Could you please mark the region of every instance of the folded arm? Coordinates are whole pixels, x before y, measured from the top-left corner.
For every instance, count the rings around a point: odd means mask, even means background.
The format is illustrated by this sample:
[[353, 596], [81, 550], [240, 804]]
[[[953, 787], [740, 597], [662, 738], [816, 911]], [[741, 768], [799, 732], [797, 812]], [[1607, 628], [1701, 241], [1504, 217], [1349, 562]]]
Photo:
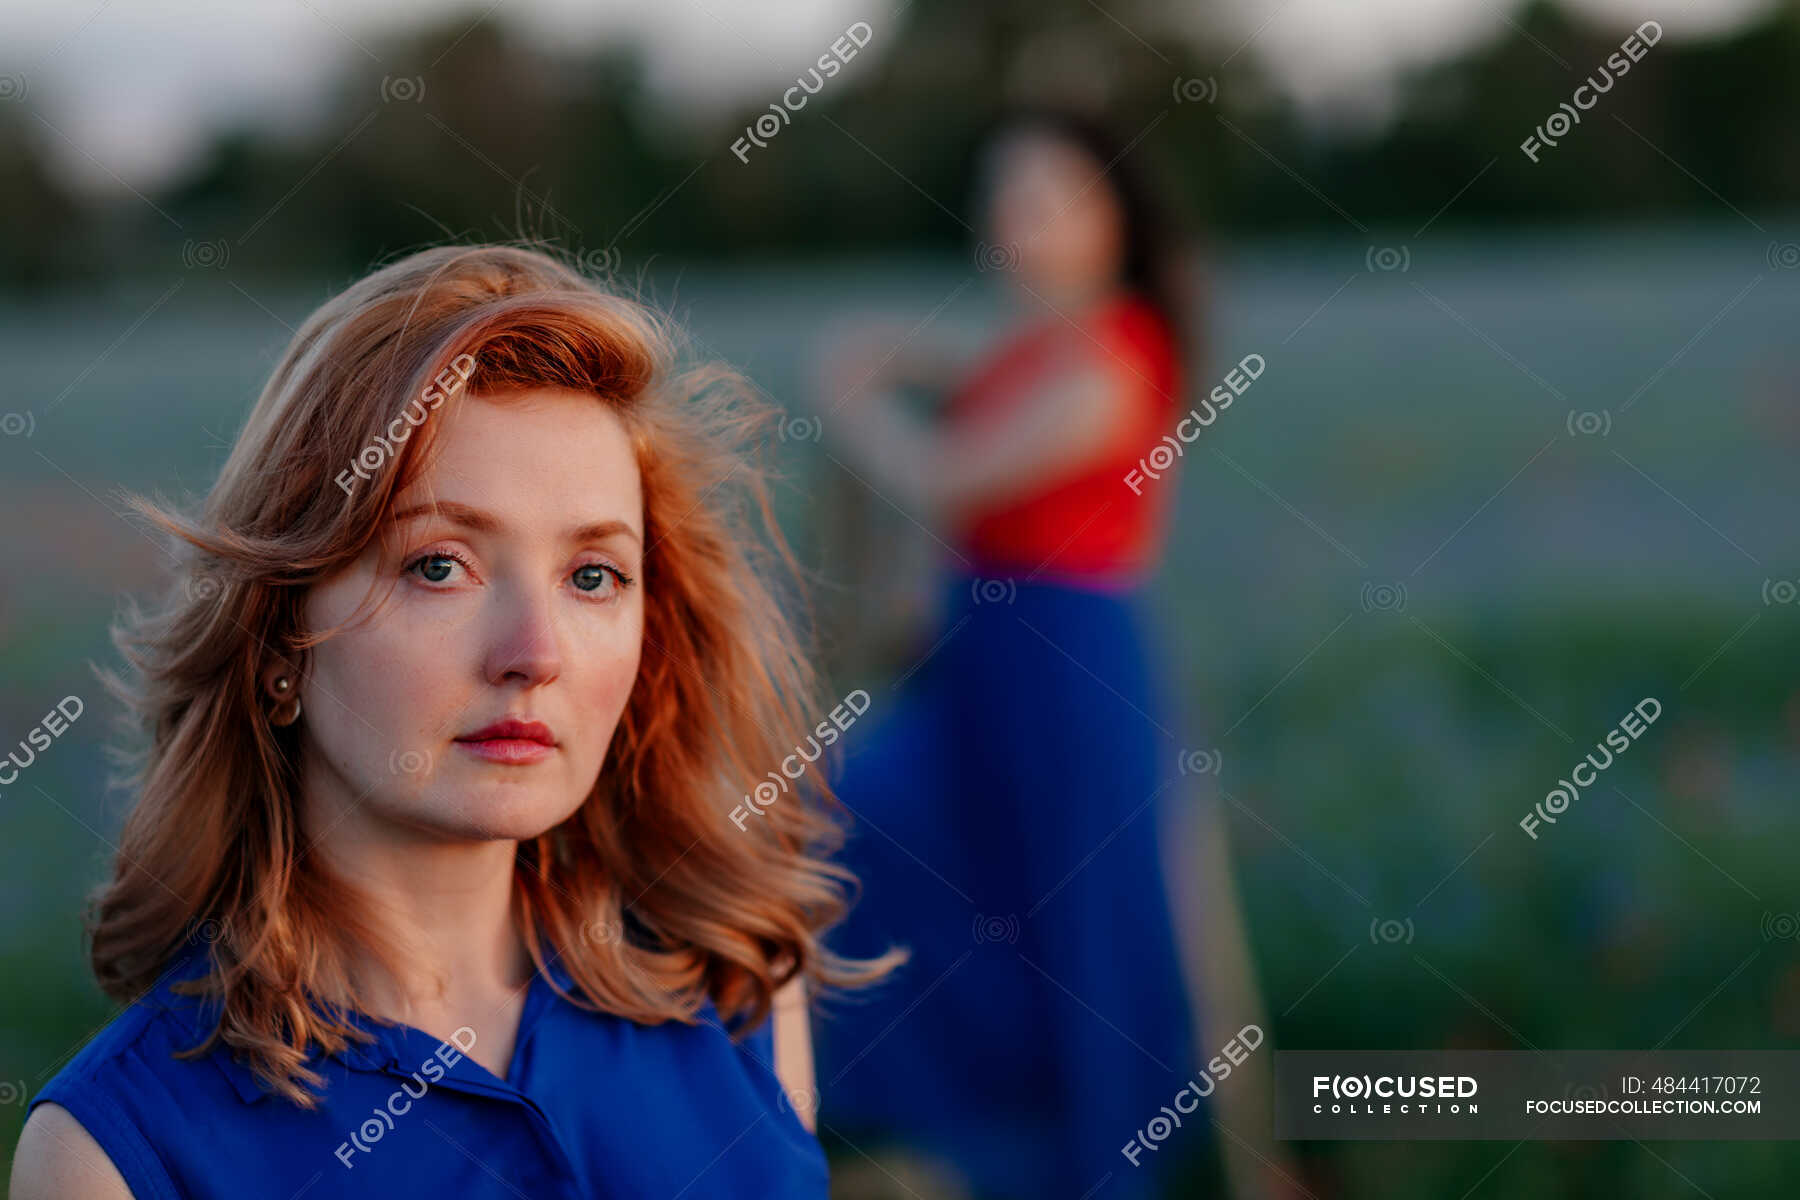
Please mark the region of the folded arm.
[[852, 448], [879, 488], [900, 502], [946, 515], [1020, 493], [1045, 480], [1108, 457], [1136, 426], [1132, 387], [1141, 383], [1129, 370], [1098, 355], [1083, 355], [1002, 414], [955, 427], [929, 425], [905, 412], [890, 393], [873, 393], [851, 406], [831, 426]]

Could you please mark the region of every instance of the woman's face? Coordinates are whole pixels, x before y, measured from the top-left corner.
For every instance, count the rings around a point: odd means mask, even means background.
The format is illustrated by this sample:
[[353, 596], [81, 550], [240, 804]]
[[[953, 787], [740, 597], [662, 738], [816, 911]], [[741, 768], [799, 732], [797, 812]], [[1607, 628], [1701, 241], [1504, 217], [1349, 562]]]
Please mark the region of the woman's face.
[[[392, 594], [371, 618], [313, 647], [302, 687], [303, 788], [315, 837], [334, 825], [436, 840], [531, 839], [571, 815], [591, 791], [637, 674], [643, 631], [643, 504], [638, 467], [621, 419], [593, 395], [549, 389], [455, 398], [436, 414], [440, 452], [428, 471], [398, 496], [389, 552], [374, 544], [354, 566], [310, 591], [305, 608], [306, 628], [320, 631], [346, 619], [383, 575], [398, 578]], [[470, 740], [486, 728], [508, 718], [545, 725], [552, 746], [519, 739]]]
[[985, 217], [988, 243], [1017, 253], [1017, 268], [1024, 282], [1034, 290], [1054, 292], [1059, 296], [1085, 296], [1113, 284], [1120, 269], [1123, 245], [1122, 215], [1116, 191], [1104, 177], [1102, 164], [1094, 162], [1082, 149], [1060, 138], [1033, 131], [1011, 134], [994, 145], [987, 166], [989, 184]]

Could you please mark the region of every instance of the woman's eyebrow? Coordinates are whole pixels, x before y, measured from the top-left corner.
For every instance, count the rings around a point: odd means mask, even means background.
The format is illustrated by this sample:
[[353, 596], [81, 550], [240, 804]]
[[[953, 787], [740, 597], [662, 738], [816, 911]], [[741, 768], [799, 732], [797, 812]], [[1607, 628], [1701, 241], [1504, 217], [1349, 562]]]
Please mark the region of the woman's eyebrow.
[[625, 520], [609, 519], [579, 526], [569, 531], [567, 537], [568, 541], [582, 541], [599, 540], [615, 534], [623, 534], [642, 544], [642, 540], [634, 529]]
[[[396, 525], [419, 516], [437, 515], [457, 525], [486, 534], [504, 533], [505, 523], [490, 513], [457, 501], [441, 500], [410, 506], [396, 512], [392, 519]], [[567, 531], [567, 540], [574, 541], [598, 540], [616, 534], [625, 534], [641, 544], [642, 538], [628, 522], [616, 518], [582, 524]]]

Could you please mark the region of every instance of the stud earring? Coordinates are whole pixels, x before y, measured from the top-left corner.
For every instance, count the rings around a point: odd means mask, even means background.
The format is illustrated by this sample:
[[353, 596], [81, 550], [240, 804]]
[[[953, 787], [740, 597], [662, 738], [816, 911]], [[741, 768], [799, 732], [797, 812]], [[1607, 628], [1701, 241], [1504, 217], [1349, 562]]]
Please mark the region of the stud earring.
[[280, 675], [272, 683], [272, 689], [283, 701], [270, 711], [269, 718], [271, 725], [279, 727], [289, 726], [297, 720], [301, 711], [301, 702], [299, 696], [293, 693], [293, 682], [287, 675]]

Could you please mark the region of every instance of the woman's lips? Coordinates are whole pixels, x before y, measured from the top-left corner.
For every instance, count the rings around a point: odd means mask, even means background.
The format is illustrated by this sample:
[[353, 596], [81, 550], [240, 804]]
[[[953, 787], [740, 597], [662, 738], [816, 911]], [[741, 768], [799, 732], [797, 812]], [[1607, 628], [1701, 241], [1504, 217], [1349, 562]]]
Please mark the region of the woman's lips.
[[455, 744], [488, 761], [506, 765], [524, 765], [540, 761], [555, 752], [555, 747], [536, 740], [517, 738], [491, 738], [474, 740], [458, 739]]
[[455, 739], [457, 743], [485, 760], [505, 765], [523, 765], [537, 762], [549, 756], [556, 749], [556, 740], [550, 728], [540, 721], [522, 719], [509, 716], [490, 723], [471, 733]]

